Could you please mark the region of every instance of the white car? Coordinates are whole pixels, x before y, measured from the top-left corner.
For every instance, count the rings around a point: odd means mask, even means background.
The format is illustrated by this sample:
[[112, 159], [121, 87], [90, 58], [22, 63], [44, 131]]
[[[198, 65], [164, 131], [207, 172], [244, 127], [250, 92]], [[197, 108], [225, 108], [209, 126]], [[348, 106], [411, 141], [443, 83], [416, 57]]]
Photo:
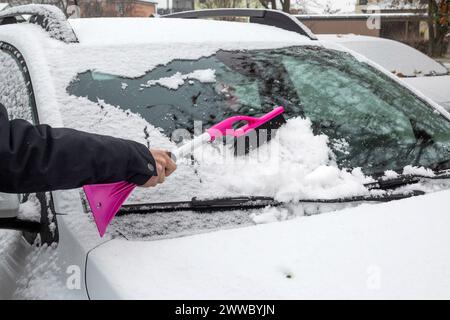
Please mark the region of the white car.
[[450, 76], [447, 67], [430, 58], [430, 57], [411, 47], [396, 41], [381, 38], [355, 35], [318, 35], [319, 39], [323, 41], [330, 41], [335, 42], [347, 48], [364, 56], [400, 77], [404, 81], [408, 84], [448, 110], [450, 110]]
[[[404, 86], [402, 81], [385, 69], [347, 51], [344, 47], [319, 40], [290, 15], [268, 10], [212, 11], [182, 14], [172, 18], [108, 18], [66, 20], [60, 11], [48, 6], [22, 6], [1, 12], [0, 24], [0, 100], [13, 118], [111, 135], [170, 149], [176, 144], [168, 138], [179, 128], [193, 132], [195, 119], [207, 128], [225, 117], [238, 114], [261, 115], [278, 105], [285, 106], [287, 123], [273, 140], [259, 149], [271, 151], [269, 157], [260, 159], [255, 153], [217, 163], [225, 153], [218, 144], [205, 146], [202, 159], [195, 154], [193, 163], [180, 163], [176, 174], [163, 185], [153, 190], [136, 190], [101, 239], [81, 189], [22, 196], [20, 207], [12, 196], [0, 197], [0, 226], [26, 230], [23, 234], [15, 231], [0, 231], [0, 298], [163, 299], [434, 298], [450, 298], [449, 205], [450, 114], [422, 94]], [[187, 19], [182, 17], [232, 14], [250, 16], [252, 23]], [[11, 23], [11, 19], [27, 14], [32, 17], [24, 23]]]

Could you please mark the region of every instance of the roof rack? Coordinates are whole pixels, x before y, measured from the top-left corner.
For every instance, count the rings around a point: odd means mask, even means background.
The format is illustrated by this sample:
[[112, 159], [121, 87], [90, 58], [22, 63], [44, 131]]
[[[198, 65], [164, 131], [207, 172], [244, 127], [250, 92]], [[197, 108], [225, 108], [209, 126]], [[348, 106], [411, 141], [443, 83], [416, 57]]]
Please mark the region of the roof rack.
[[[26, 22], [41, 26], [52, 38], [68, 43], [76, 43], [78, 40], [66, 17], [62, 11], [55, 6], [49, 5], [41, 5], [32, 4], [28, 5], [18, 6], [6, 9], [0, 12], [0, 25], [5, 24], [23, 23]], [[30, 19], [25, 19], [23, 15], [29, 15]]]
[[251, 23], [255, 23], [277, 27], [286, 30], [295, 32], [308, 37], [312, 40], [317, 40], [317, 37], [312, 32], [312, 31], [294, 17], [281, 11], [264, 9], [210, 9], [206, 10], [201, 10], [180, 12], [161, 16], [163, 18], [174, 18], [195, 19], [200, 18], [223, 17], [249, 17]]

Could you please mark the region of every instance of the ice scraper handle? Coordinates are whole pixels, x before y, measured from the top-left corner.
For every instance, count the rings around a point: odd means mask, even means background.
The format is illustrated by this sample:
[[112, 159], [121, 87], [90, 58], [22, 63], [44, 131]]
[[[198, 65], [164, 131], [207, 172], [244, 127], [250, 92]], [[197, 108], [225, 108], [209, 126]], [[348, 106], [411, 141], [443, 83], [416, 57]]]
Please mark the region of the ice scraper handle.
[[[259, 118], [252, 117], [239, 115], [228, 118], [213, 126], [206, 131], [210, 136], [213, 142], [217, 137], [222, 136], [231, 136], [238, 137], [242, 136], [266, 123], [280, 115], [284, 112], [284, 107], [279, 106], [275, 108], [270, 112]], [[233, 129], [235, 124], [242, 121], [247, 123], [241, 127], [237, 129]]]
[[[257, 128], [280, 115], [284, 112], [284, 107], [276, 107], [270, 112], [261, 117], [258, 118], [240, 115], [231, 117], [226, 119], [206, 130], [206, 132], [180, 147], [172, 152], [172, 159], [176, 160], [190, 155], [193, 151], [207, 142], [211, 142], [213, 141], [221, 136], [229, 136], [240, 137]], [[247, 123], [238, 129], [234, 129], [235, 124], [242, 121]]]

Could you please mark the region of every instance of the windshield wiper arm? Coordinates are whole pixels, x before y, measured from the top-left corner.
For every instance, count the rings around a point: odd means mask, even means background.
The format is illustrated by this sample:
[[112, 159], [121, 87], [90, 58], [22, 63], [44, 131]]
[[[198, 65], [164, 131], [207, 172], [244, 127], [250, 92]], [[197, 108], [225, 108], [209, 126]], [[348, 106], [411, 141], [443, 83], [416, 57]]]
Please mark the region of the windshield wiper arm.
[[409, 175], [405, 175], [403, 176], [399, 176], [395, 178], [389, 179], [380, 179], [375, 182], [371, 183], [368, 183], [364, 185], [367, 189], [372, 190], [378, 189], [383, 190], [388, 190], [395, 189], [402, 186], [408, 185], [415, 184], [420, 182], [420, 177], [416, 176]]
[[446, 170], [442, 171], [435, 171], [435, 176], [430, 176], [415, 174], [403, 175], [399, 175], [394, 178], [385, 179], [381, 178], [376, 181], [372, 183], [368, 183], [364, 185], [367, 189], [372, 190], [377, 190], [375, 189], [384, 190], [392, 190], [403, 186], [410, 185], [418, 183], [423, 179], [436, 180], [446, 179], [450, 179], [450, 170]]
[[201, 200], [194, 198], [190, 201], [168, 202], [144, 204], [132, 205], [123, 205], [117, 215], [118, 216], [133, 214], [146, 214], [164, 212], [186, 211], [203, 212], [213, 212], [222, 211], [243, 210], [258, 209], [270, 206], [276, 207], [285, 206], [291, 204], [297, 205], [306, 204], [333, 204], [357, 202], [388, 202], [426, 194], [421, 191], [412, 191], [407, 193], [394, 194], [390, 193], [378, 196], [360, 196], [336, 199], [307, 199], [298, 201], [294, 203], [287, 203], [278, 201], [271, 197], [251, 196], [221, 198]]

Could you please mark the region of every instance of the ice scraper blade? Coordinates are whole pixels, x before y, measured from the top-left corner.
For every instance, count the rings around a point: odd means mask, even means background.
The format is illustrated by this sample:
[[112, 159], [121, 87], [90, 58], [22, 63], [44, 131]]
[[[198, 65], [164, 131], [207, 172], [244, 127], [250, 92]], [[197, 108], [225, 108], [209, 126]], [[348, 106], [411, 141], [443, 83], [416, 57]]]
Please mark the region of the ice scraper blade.
[[126, 182], [118, 182], [120, 183], [103, 184], [83, 186], [83, 189], [85, 193], [100, 235], [102, 238], [106, 231], [107, 227], [128, 197], [137, 185]]

